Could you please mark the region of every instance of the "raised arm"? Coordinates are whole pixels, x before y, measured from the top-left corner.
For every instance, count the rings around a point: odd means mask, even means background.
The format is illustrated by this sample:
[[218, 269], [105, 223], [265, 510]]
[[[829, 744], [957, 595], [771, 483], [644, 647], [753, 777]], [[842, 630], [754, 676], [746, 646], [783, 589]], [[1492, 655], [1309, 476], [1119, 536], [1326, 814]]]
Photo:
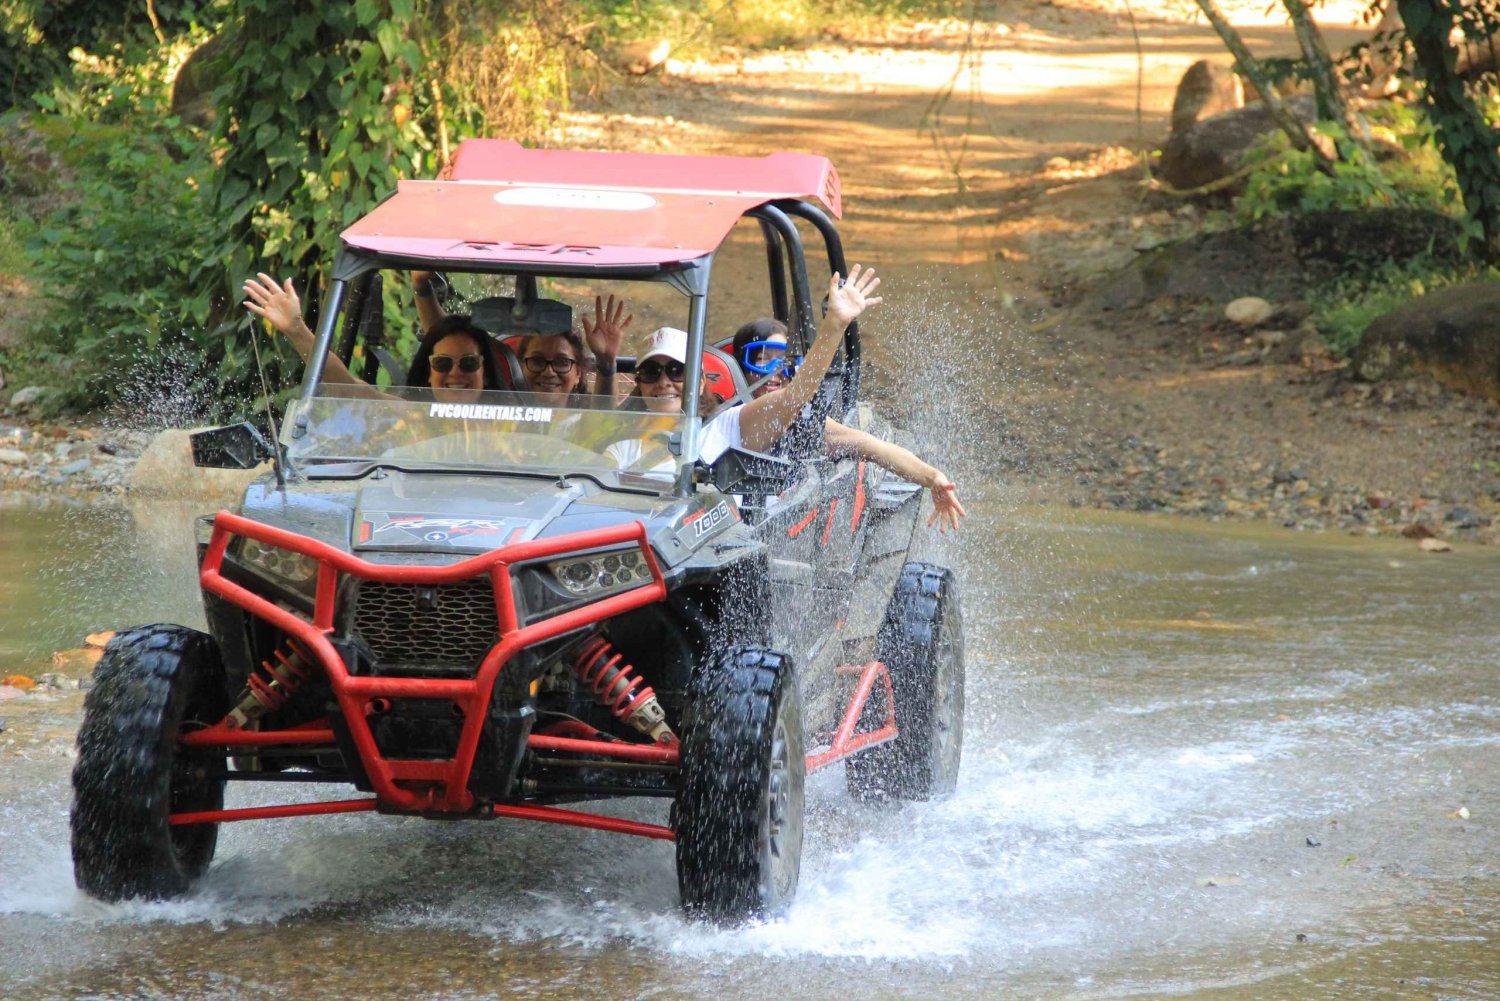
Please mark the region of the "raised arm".
[[[252, 313], [265, 319], [290, 342], [304, 363], [309, 363], [316, 340], [315, 335], [302, 318], [301, 304], [290, 277], [281, 286], [267, 273], [260, 273], [257, 278], [247, 279], [244, 286], [246, 297], [245, 308]], [[323, 381], [358, 386], [369, 386], [351, 373], [341, 359], [330, 351], [327, 355], [323, 371]]]
[[841, 346], [845, 329], [869, 307], [883, 302], [881, 297], [872, 295], [881, 282], [872, 269], [862, 270], [856, 263], [845, 281], [836, 273], [830, 277], [827, 312], [819, 324], [813, 343], [794, 378], [780, 391], [768, 394], [744, 405], [740, 418], [742, 439], [747, 448], [763, 452], [770, 448], [814, 397], [835, 355]]
[[957, 529], [960, 517], [966, 516], [966, 512], [956, 495], [956, 487], [941, 470], [925, 462], [906, 448], [829, 419], [825, 423], [825, 441], [828, 454], [834, 457], [852, 455], [869, 460], [906, 480], [930, 489], [934, 510], [928, 521], [928, 526], [938, 522], [941, 533], [951, 527]]
[[433, 273], [429, 271], [412, 271], [411, 282], [420, 326], [424, 335], [438, 322], [444, 318], [446, 314], [438, 300], [433, 282]]
[[586, 342], [595, 359], [597, 368], [593, 392], [606, 398], [605, 406], [613, 406], [617, 358], [624, 334], [633, 320], [633, 314], [625, 314], [626, 304], [623, 298], [617, 302], [612, 293], [606, 302], [602, 297], [596, 296], [593, 322], [586, 316], [582, 321]]

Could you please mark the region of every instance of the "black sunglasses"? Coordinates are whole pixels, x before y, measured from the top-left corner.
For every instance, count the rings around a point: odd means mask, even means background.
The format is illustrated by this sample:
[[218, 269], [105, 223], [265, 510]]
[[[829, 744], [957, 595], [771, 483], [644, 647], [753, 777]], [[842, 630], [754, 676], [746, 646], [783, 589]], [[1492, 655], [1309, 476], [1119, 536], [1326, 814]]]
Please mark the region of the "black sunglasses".
[[540, 355], [529, 355], [521, 360], [527, 371], [534, 375], [539, 375], [550, 366], [553, 372], [559, 375], [565, 375], [572, 370], [576, 363], [576, 359], [561, 355], [550, 358]]
[[649, 360], [637, 365], [635, 372], [637, 383], [656, 383], [664, 373], [670, 379], [675, 382], [682, 381], [685, 371], [684, 363], [676, 361], [671, 361], [664, 364], [653, 360]]
[[432, 370], [439, 374], [447, 374], [451, 372], [456, 362], [460, 372], [470, 374], [478, 371], [482, 368], [483, 360], [481, 355], [475, 354], [467, 354], [457, 358], [444, 355], [432, 355], [429, 359], [429, 364]]

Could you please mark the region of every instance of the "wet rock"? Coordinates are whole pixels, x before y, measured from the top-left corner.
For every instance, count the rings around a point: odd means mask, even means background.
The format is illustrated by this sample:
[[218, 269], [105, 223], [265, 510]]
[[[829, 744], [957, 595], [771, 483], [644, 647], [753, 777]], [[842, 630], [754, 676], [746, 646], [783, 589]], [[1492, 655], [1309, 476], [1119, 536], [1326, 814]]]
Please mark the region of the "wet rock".
[[1485, 518], [1472, 507], [1461, 505], [1452, 508], [1445, 514], [1444, 521], [1454, 527], [1463, 529], [1478, 528], [1489, 524], [1489, 519]]
[[1321, 843], [1318, 839], [1312, 836], [1306, 836], [1306, 845], [1309, 847], [1320, 847]]
[[17, 390], [11, 397], [9, 404], [13, 410], [23, 410], [36, 406], [49, 391], [47, 387], [33, 385]]
[[72, 476], [90, 469], [92, 464], [89, 459], [80, 459], [69, 463], [60, 468], [58, 471], [62, 476]]
[[30, 458], [26, 452], [11, 448], [0, 448], [0, 464], [14, 466], [23, 466], [29, 464]]
[[1423, 538], [1419, 543], [1419, 549], [1424, 552], [1435, 553], [1443, 553], [1452, 551], [1452, 546], [1447, 542], [1437, 538]]
[[39, 676], [37, 680], [40, 687], [56, 690], [70, 690], [76, 688], [76, 684], [65, 675], [57, 672], [48, 672]]
[[1225, 308], [1224, 313], [1226, 318], [1239, 325], [1249, 327], [1257, 326], [1270, 318], [1274, 312], [1272, 305], [1263, 298], [1252, 296], [1246, 296], [1232, 300]]
[[26, 693], [22, 690], [13, 686], [0, 684], [0, 702], [7, 701], [24, 697]]
[[1293, 466], [1288, 468], [1280, 469], [1273, 473], [1272, 482], [1276, 484], [1293, 484], [1307, 479], [1307, 475], [1301, 466]]

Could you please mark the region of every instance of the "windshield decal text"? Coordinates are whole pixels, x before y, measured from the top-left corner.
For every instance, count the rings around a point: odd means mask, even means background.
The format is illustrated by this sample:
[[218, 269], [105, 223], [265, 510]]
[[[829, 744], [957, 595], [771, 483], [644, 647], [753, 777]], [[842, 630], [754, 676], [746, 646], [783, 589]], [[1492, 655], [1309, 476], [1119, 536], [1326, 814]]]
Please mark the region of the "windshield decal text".
[[553, 408], [497, 405], [446, 403], [433, 402], [430, 406], [429, 417], [549, 423], [553, 418]]

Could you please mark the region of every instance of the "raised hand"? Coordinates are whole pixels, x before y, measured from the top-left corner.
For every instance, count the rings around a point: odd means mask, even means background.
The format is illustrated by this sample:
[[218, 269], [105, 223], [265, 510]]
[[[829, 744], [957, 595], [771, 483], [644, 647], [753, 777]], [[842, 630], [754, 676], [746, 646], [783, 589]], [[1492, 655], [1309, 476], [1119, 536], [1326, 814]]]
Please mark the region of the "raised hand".
[[940, 532], [945, 532], [950, 527], [957, 530], [960, 517], [966, 517], [966, 512], [956, 495], [956, 486], [943, 474], [939, 472], [931, 489], [933, 511], [926, 524], [930, 527], [937, 522]]
[[289, 337], [305, 326], [302, 321], [301, 304], [290, 277], [282, 285], [278, 285], [275, 279], [265, 273], [260, 273], [257, 278], [247, 279], [243, 288], [248, 300], [243, 304], [247, 310], [266, 319], [276, 330]]
[[881, 283], [873, 268], [862, 270], [858, 263], [851, 268], [848, 279], [842, 279], [836, 272], [831, 276], [828, 294], [828, 313], [844, 328], [870, 307], [882, 302], [882, 298], [872, 294]]
[[586, 316], [582, 320], [586, 342], [596, 358], [607, 362], [615, 359], [618, 355], [625, 331], [633, 320], [633, 314], [625, 315], [626, 304], [623, 298], [617, 301], [612, 293], [606, 302], [602, 297], [596, 296], [593, 323]]

